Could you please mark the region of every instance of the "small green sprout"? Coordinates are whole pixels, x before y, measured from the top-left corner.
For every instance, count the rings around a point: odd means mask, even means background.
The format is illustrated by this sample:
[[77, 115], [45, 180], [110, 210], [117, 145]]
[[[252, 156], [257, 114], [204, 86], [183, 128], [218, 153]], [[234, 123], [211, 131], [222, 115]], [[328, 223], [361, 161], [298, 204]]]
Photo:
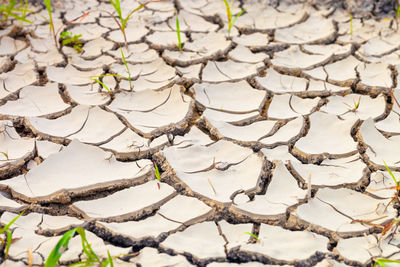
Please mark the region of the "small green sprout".
[[353, 35], [353, 18], [351, 8], [349, 8], [348, 11], [349, 11], [350, 23], [350, 35]]
[[115, 19], [114, 19], [117, 23], [123, 35], [125, 43], [126, 48], [127, 46], [127, 41], [125, 29], [126, 29], [127, 23], [131, 16], [136, 12], [143, 8], [148, 4], [154, 2], [160, 2], [158, 1], [149, 1], [143, 4], [141, 4], [137, 7], [128, 13], [128, 15], [124, 18], [122, 15], [121, 5], [120, 0], [110, 0], [110, 2], [114, 8], [117, 13], [117, 16], [119, 20], [119, 22]]
[[398, 24], [400, 13], [400, 5], [399, 5], [396, 11], [395, 22], [396, 20], [397, 30], [398, 28]]
[[12, 237], [12, 232], [8, 229], [10, 228], [12, 224], [14, 224], [17, 219], [22, 216], [25, 211], [24, 209], [19, 215], [14, 218], [6, 225], [1, 229], [0, 230], [0, 235], [4, 233], [6, 236], [6, 240], [0, 237], [0, 242], [2, 243], [6, 243], [5, 250], [4, 255], [5, 253], [4, 259], [7, 259], [9, 250], [13, 241], [15, 241]]
[[178, 43], [178, 47], [181, 52], [182, 50], [181, 34], [180, 30], [179, 19], [177, 15], [176, 17], [176, 28]]
[[343, 103], [349, 107], [351, 112], [357, 112], [358, 109], [360, 105], [361, 100], [361, 96], [359, 96], [358, 101], [357, 101], [353, 99], [353, 106], [348, 105], [350, 104], [345, 103]]
[[72, 46], [74, 50], [78, 53], [81, 53], [82, 51], [82, 44], [79, 39], [79, 38], [83, 36], [81, 34], [77, 35], [72, 33], [73, 32], [65, 31], [60, 34], [60, 38], [62, 41], [62, 45], [65, 46]]
[[393, 260], [382, 258], [378, 258], [374, 259], [375, 263], [374, 263], [373, 267], [381, 266], [382, 267], [387, 267], [389, 266], [384, 263], [400, 263], [400, 261], [398, 260]]
[[237, 14], [236, 15], [232, 21], [232, 15], [230, 6], [227, 0], [223, 0], [225, 4], [226, 8], [227, 17], [228, 21], [228, 34], [229, 36], [232, 28], [232, 27], [236, 21], [236, 20], [247, 10], [243, 9]]
[[258, 243], [260, 240], [261, 239], [257, 238], [259, 237], [254, 234], [249, 232], [245, 232], [243, 233], [249, 235], [257, 240]]
[[109, 94], [111, 94], [111, 91], [108, 86], [103, 83], [103, 82], [98, 79], [94, 78], [91, 79], [99, 84], [108, 91]]
[[132, 92], [133, 88], [131, 74], [126, 60], [124, 55], [122, 47], [120, 48], [121, 50], [122, 60], [128, 73], [128, 77], [116, 74], [108, 74], [96, 76], [92, 76], [91, 79], [91, 80], [96, 82], [102, 86], [104, 88], [111, 94], [111, 91], [108, 86], [98, 79], [99, 78], [109, 76], [124, 78], [129, 80], [130, 89]]
[[133, 89], [133, 87], [131, 81], [131, 74], [126, 60], [124, 55], [122, 47], [120, 47], [121, 51], [121, 54], [123, 62], [128, 73], [128, 78], [131, 92]]
[[154, 166], [154, 170], [155, 168], [154, 172], [156, 177], [159, 182], [161, 182], [161, 178], [159, 170], [157, 165], [155, 161], [156, 160], [153, 160]]

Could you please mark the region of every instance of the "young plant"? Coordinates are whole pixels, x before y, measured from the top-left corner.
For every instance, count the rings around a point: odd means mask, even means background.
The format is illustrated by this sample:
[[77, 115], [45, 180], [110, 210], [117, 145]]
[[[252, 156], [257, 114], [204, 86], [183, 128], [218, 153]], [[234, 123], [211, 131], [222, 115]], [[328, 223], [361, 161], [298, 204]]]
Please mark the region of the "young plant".
[[79, 38], [83, 36], [81, 34], [77, 35], [72, 33], [73, 32], [65, 31], [60, 34], [60, 38], [62, 41], [62, 45], [65, 46], [72, 46], [74, 50], [78, 53], [81, 53], [82, 51], [82, 44], [79, 39]]
[[180, 30], [179, 19], [177, 15], [176, 17], [176, 28], [178, 43], [178, 47], [181, 52], [182, 50], [181, 35]]
[[[393, 260], [382, 258], [377, 258], [375, 259], [374, 260], [375, 263], [374, 263], [373, 267], [381, 266], [382, 267], [387, 267], [389, 266], [384, 263], [400, 263], [400, 261], [398, 260]], [[392, 264], [391, 266], [393, 266]]]
[[128, 13], [128, 14], [125, 18], [122, 16], [122, 12], [121, 7], [120, 0], [110, 0], [111, 3], [117, 13], [119, 21], [119, 22], [116, 20], [114, 16], [113, 16], [115, 21], [116, 21], [123, 35], [125, 43], [126, 48], [127, 46], [127, 41], [125, 29], [126, 29], [127, 23], [131, 16], [136, 12], [143, 8], [148, 4], [154, 2], [160, 2], [158, 1], [149, 1], [145, 3], [140, 5]]
[[121, 51], [122, 60], [128, 73], [128, 77], [116, 74], [108, 74], [96, 76], [93, 76], [91, 79], [96, 82], [100, 84], [101, 86], [107, 90], [110, 95], [111, 93], [111, 91], [108, 86], [98, 79], [97, 78], [109, 76], [118, 77], [128, 79], [131, 91], [133, 90], [131, 74], [129, 68], [129, 67], [125, 58], [122, 47], [120, 47]]
[[257, 238], [259, 237], [254, 234], [249, 232], [245, 232], [243, 233], [249, 235], [254, 238], [256, 239], [254, 240], [257, 240], [258, 243], [260, 240], [261, 239]]
[[362, 96], [359, 96], [358, 101], [357, 101], [353, 99], [353, 106], [350, 105], [346, 103], [343, 103], [349, 107], [351, 112], [357, 112], [358, 109], [360, 105], [361, 97]]
[[79, 234], [81, 238], [82, 244], [82, 249], [87, 258], [85, 261], [79, 263], [80, 265], [85, 264], [88, 266], [91, 266], [88, 264], [92, 264], [97, 262], [101, 262], [101, 260], [96, 254], [91, 247], [89, 243], [86, 238], [85, 229], [78, 227], [69, 231], [64, 234], [56, 245], [53, 249], [45, 262], [44, 267], [55, 267], [63, 253], [68, 247], [69, 242], [75, 234]]
[[230, 6], [227, 0], [223, 0], [225, 4], [226, 8], [227, 17], [228, 21], [228, 34], [229, 36], [232, 28], [232, 27], [236, 21], [236, 20], [247, 10], [243, 9], [237, 14], [236, 15], [232, 21], [232, 15]]
[[154, 168], [154, 172], [156, 177], [159, 182], [161, 182], [161, 179], [159, 170], [157, 165], [155, 161], [156, 160], [153, 160]]
[[12, 233], [9, 229], [14, 222], [20, 217], [22, 216], [25, 211], [25, 210], [13, 219], [6, 225], [1, 229], [0, 230], [0, 235], [5, 234], [6, 237], [4, 241], [4, 239], [0, 237], [0, 242], [2, 243], [6, 243], [4, 254], [5, 254], [4, 259], [7, 259], [9, 250], [11, 246], [11, 244], [17, 240], [12, 238]]
[[352, 37], [353, 33], [353, 18], [351, 8], [349, 8], [348, 11], [349, 11], [350, 23], [350, 34]]
[[[9, 16], [13, 17], [18, 20], [23, 22], [32, 23], [32, 22], [26, 19], [26, 13], [30, 12], [27, 8], [27, 0], [20, 0], [20, 2], [21, 8], [15, 8], [16, 2], [16, 0], [9, 0], [9, 1], [8, 5], [4, 4], [0, 6], [0, 13], [3, 17], [3, 18], [0, 23], [7, 23]], [[18, 14], [21, 13], [23, 14]]]
[[120, 47], [121, 52], [122, 60], [128, 73], [128, 78], [131, 92], [133, 89], [133, 87], [131, 81], [131, 74], [126, 60], [124, 55], [122, 47]]
[[58, 47], [57, 38], [54, 25], [53, 18], [52, 20], [51, 0], [44, 0], [45, 5], [48, 12], [49, 18], [48, 22], [49, 22], [50, 31], [52, 32], [55, 44], [58, 49]]

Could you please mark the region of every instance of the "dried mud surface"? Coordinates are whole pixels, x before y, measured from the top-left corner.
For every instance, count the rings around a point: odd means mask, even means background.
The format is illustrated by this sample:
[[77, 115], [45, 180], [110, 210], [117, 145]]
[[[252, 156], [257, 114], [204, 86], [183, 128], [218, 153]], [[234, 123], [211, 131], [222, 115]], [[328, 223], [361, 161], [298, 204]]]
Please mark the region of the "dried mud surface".
[[[23, 210], [27, 211], [12, 227], [14, 237], [21, 238], [12, 244], [8, 259], [0, 266], [26, 266], [31, 260], [35, 266], [41, 266], [63, 233], [77, 226], [85, 227], [91, 247], [101, 256], [137, 253], [117, 260], [116, 266], [371, 266], [374, 258], [398, 259], [400, 255], [400, 235], [382, 236], [381, 231], [383, 226], [398, 215], [398, 202], [392, 201], [395, 183], [384, 166], [384, 161], [398, 178], [400, 171], [400, 111], [389, 90], [399, 98], [400, 35], [394, 21], [355, 17], [351, 24], [347, 11], [332, 5], [295, 4], [284, 1], [232, 1], [232, 13], [237, 14], [243, 7], [247, 11], [238, 18], [230, 33], [223, 0], [176, 0], [151, 3], [133, 15], [126, 27], [128, 46], [123, 48], [129, 71], [124, 66], [120, 50], [124, 38], [112, 18], [105, 12], [94, 12], [78, 23], [68, 24], [67, 29], [75, 34], [82, 34], [83, 51], [79, 54], [70, 47], [56, 48], [46, 22], [39, 15], [27, 14], [32, 23], [23, 25], [11, 19], [0, 33], [0, 224], [5, 225]], [[56, 1], [53, 16], [57, 27], [91, 10], [114, 10], [107, 0]], [[59, 263], [66, 265], [83, 259], [79, 237], [75, 236]], [[179, 16], [184, 51], [177, 50], [175, 15]], [[131, 79], [107, 75], [101, 78], [112, 93], [91, 80], [95, 76], [107, 74], [130, 75]], [[31, 7], [41, 15], [47, 16], [44, 6], [38, 4]], [[126, 0], [121, 3], [130, 9], [140, 4], [134, 0]], [[161, 171], [161, 183], [155, 178], [154, 163]]]

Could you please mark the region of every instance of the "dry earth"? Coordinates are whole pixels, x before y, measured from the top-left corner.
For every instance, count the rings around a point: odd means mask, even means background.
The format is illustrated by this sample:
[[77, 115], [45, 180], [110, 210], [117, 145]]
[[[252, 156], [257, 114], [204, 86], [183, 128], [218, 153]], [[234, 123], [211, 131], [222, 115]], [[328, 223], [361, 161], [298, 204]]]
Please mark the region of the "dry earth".
[[[102, 81], [112, 90], [111, 94], [91, 80], [92, 76], [110, 73], [128, 76], [118, 46], [123, 43], [123, 36], [110, 16], [105, 13], [92, 13], [79, 23], [68, 25], [68, 31], [82, 35], [83, 51], [80, 55], [70, 47], [56, 48], [47, 24], [40, 15], [28, 14], [33, 23], [24, 25], [12, 20], [0, 32], [0, 158], [0, 221], [3, 226], [23, 210], [28, 210], [12, 227], [14, 236], [22, 238], [12, 244], [8, 259], [0, 266], [25, 266], [28, 262], [28, 248], [32, 251], [34, 265], [42, 265], [64, 231], [83, 226], [95, 251], [101, 256], [139, 252], [138, 256], [121, 258], [116, 266], [239, 266], [361, 266], [371, 265], [373, 257], [398, 259], [400, 255], [400, 239], [398, 235], [382, 236], [380, 227], [398, 215], [396, 202], [389, 203], [395, 193], [394, 189], [375, 190], [396, 185], [384, 167], [384, 160], [398, 177], [400, 173], [400, 108], [395, 104], [387, 88], [392, 88], [399, 99], [400, 34], [392, 20], [353, 19], [353, 35], [347, 10], [328, 7], [281, 3], [274, 7], [263, 1], [233, 1], [232, 12], [237, 13], [243, 7], [248, 11], [237, 20], [229, 35], [223, 0], [178, 0], [152, 3], [133, 15], [126, 28], [129, 46], [124, 52], [132, 77], [133, 91], [127, 79], [106, 76]], [[53, 15], [56, 27], [91, 10], [114, 10], [108, 1], [73, 0], [56, 3]], [[66, 265], [82, 259], [80, 240], [77, 235], [61, 258], [61, 263]], [[178, 52], [175, 24], [175, 9], [178, 10], [184, 50]], [[133, 0], [122, 1], [124, 15], [139, 4]], [[152, 160], [160, 167], [162, 181], [158, 186]], [[46, 17], [45, 6], [37, 5], [31, 7]], [[258, 236], [258, 242], [245, 231]]]

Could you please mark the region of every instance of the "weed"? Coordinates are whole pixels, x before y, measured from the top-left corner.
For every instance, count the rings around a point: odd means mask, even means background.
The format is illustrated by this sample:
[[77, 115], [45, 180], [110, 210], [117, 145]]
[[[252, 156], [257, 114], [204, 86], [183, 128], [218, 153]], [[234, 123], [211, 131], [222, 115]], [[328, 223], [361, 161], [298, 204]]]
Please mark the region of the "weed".
[[83, 36], [81, 34], [77, 35], [72, 33], [73, 32], [65, 31], [60, 34], [60, 38], [62, 41], [62, 45], [65, 46], [72, 46], [77, 53], [81, 53], [82, 51], [82, 44], [79, 39], [79, 38]]
[[360, 105], [361, 97], [360, 95], [357, 102], [353, 99], [353, 106], [350, 105], [346, 103], [343, 103], [349, 107], [351, 112], [357, 112], [358, 109]]
[[110, 15], [114, 17], [114, 19], [117, 23], [123, 35], [125, 43], [126, 48], [127, 46], [127, 41], [125, 29], [126, 29], [127, 23], [131, 16], [136, 12], [143, 8], [148, 4], [154, 2], [160, 2], [158, 1], [149, 1], [143, 4], [141, 4], [137, 7], [128, 13], [128, 14], [125, 18], [122, 16], [122, 12], [121, 7], [120, 0], [110, 0], [111, 3], [117, 13], [119, 21], [120, 22], [118, 22], [113, 15]]
[[159, 170], [157, 165], [155, 161], [153, 159], [154, 167], [154, 172], [156, 177], [159, 182], [161, 182], [161, 179]]
[[353, 33], [353, 18], [351, 8], [349, 8], [348, 11], [349, 11], [350, 23], [350, 34], [352, 37]]
[[[23, 22], [32, 23], [32, 22], [26, 19], [26, 12], [30, 12], [27, 8], [27, 0], [20, 0], [21, 8], [15, 8], [16, 2], [16, 0], [10, 0], [8, 4], [9, 5], [4, 4], [0, 6], [0, 13], [3, 17], [3, 18], [0, 23], [7, 23], [9, 16], [13, 17], [18, 20]], [[21, 13], [23, 14], [18, 14]]]
[[232, 21], [232, 15], [230, 6], [227, 0], [223, 0], [225, 4], [226, 8], [227, 17], [228, 21], [228, 34], [229, 36], [232, 28], [232, 27], [236, 21], [239, 17], [240, 16], [247, 10], [243, 9], [237, 14], [236, 15]]
[[128, 78], [131, 92], [133, 89], [133, 87], [131, 81], [131, 74], [127, 63], [124, 55], [122, 47], [120, 47], [121, 52], [122, 60], [128, 73]]
[[384, 263], [400, 263], [400, 261], [398, 260], [393, 260], [381, 258], [377, 258], [373, 260], [376, 262], [374, 263], [373, 267], [381, 266], [382, 267], [387, 267], [389, 266]]
[[58, 49], [58, 47], [57, 38], [55, 30], [54, 23], [52, 18], [51, 1], [52, 0], [44, 0], [45, 5], [48, 12], [49, 18], [48, 22], [49, 22], [50, 31], [52, 31], [55, 44]]
[[260, 240], [261, 239], [257, 238], [259, 237], [254, 234], [249, 232], [245, 232], [243, 233], [249, 235], [257, 240], [258, 243]]
[[130, 89], [131, 91], [133, 90], [131, 74], [126, 60], [124, 55], [122, 47], [120, 47], [121, 51], [122, 60], [128, 73], [128, 77], [116, 74], [108, 74], [96, 76], [92, 76], [91, 79], [92, 80], [98, 83], [104, 88], [108, 91], [109, 94], [111, 94], [111, 91], [108, 86], [106, 86], [103, 82], [96, 78], [99, 78], [109, 76], [124, 78], [129, 80]]
[[4, 259], [7, 259], [9, 250], [11, 246], [12, 243], [17, 240], [12, 238], [12, 233], [9, 229], [14, 222], [21, 216], [22, 216], [25, 211], [25, 210], [13, 219], [6, 225], [1, 229], [0, 230], [0, 235], [4, 233], [6, 237], [6, 240], [0, 237], [0, 242], [2, 243], [6, 243], [6, 245], [4, 253], [5, 254]]
[[178, 47], [181, 52], [182, 50], [181, 35], [180, 29], [179, 20], [178, 16], [176, 16], [176, 28], [178, 43]]
[[108, 91], [109, 94], [111, 94], [111, 91], [108, 86], [103, 83], [103, 82], [98, 79], [94, 78], [91, 79], [99, 84]]

